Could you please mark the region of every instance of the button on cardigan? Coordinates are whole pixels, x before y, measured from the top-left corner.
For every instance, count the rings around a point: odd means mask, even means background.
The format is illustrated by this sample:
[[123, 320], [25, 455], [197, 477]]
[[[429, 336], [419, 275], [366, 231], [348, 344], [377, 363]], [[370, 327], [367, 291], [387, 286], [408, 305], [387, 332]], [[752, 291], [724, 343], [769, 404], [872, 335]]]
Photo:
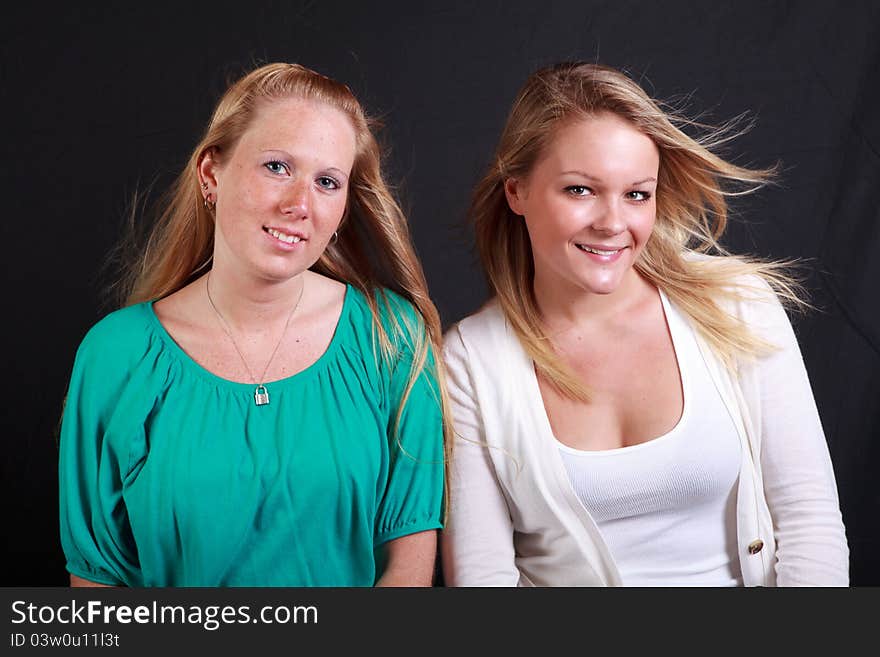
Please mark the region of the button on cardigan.
[[[617, 567], [594, 521], [573, 491], [549, 425], [532, 363], [507, 321], [496, 299], [481, 311], [461, 321], [447, 332], [444, 353], [456, 435], [450, 474], [449, 524], [444, 534], [444, 572], [448, 584], [470, 586], [562, 586], [621, 585]], [[738, 553], [745, 586], [848, 585], [848, 551], [829, 452], [796, 339], [783, 307], [764, 282], [750, 277], [737, 282], [749, 299], [727, 309], [778, 350], [752, 361], [740, 361], [733, 376], [697, 333], [699, 348], [739, 436], [741, 459], [736, 508]]]

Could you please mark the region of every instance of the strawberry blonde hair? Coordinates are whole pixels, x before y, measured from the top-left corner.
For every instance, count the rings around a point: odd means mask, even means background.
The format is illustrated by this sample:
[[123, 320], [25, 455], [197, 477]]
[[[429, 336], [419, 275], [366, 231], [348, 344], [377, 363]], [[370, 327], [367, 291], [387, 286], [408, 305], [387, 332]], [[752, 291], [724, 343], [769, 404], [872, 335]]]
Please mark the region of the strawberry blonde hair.
[[[442, 330], [438, 312], [428, 296], [426, 279], [412, 244], [405, 216], [386, 183], [381, 172], [381, 149], [373, 133], [373, 124], [348, 86], [298, 64], [274, 63], [257, 68], [230, 86], [220, 99], [205, 132], [165, 199], [159, 205], [158, 217], [144, 244], [126, 270], [119, 286], [125, 305], [162, 298], [186, 286], [211, 266], [214, 240], [214, 215], [205, 208], [199, 185], [198, 164], [209, 150], [219, 158], [233, 150], [263, 104], [293, 98], [322, 103], [341, 111], [350, 119], [356, 133], [356, 154], [349, 181], [348, 202], [336, 241], [328, 246], [312, 269], [335, 280], [350, 284], [362, 292], [370, 306], [375, 334], [383, 357], [392, 364], [398, 346], [404, 344], [413, 350], [413, 364], [394, 426], [399, 423], [406, 401], [418, 376], [428, 368], [438, 383], [438, 402], [444, 421], [444, 437], [450, 435], [443, 369], [439, 358], [428, 359], [430, 350], [439, 355]], [[393, 289], [417, 309], [419, 326], [412, 326], [403, 313], [388, 311], [392, 336], [381, 323], [378, 303], [391, 304], [382, 288]]]

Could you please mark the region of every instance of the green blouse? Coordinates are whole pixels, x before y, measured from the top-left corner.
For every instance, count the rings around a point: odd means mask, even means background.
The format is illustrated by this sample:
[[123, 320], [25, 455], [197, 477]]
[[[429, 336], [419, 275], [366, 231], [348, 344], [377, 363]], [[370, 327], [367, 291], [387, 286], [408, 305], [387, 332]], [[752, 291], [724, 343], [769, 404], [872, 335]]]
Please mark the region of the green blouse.
[[[409, 376], [413, 350], [409, 340], [396, 340], [397, 355], [389, 364], [374, 344], [372, 316], [364, 295], [349, 285], [337, 327], [327, 351], [305, 371], [268, 385], [270, 405], [256, 406], [253, 385], [227, 381], [198, 366], [171, 338], [156, 317], [152, 303], [134, 305], [108, 315], [88, 332], [77, 352], [63, 419], [60, 447], [60, 519], [62, 544], [70, 573], [100, 583], [133, 586], [371, 586], [381, 574], [381, 544], [407, 534], [441, 528], [443, 461], [441, 415], [432, 355], [409, 395], [395, 432], [395, 422]], [[412, 306], [386, 290], [387, 307], [377, 294], [383, 326], [390, 327], [390, 312], [406, 323], [424, 328]]]

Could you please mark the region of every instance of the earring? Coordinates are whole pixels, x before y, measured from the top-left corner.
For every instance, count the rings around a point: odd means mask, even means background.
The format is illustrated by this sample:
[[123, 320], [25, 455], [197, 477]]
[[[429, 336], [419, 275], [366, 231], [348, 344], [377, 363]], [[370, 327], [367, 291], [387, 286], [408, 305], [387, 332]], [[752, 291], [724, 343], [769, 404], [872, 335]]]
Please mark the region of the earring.
[[204, 206], [207, 211], [213, 213], [216, 206], [216, 201], [211, 200], [211, 194], [204, 196]]
[[332, 240], [330, 242], [331, 245], [334, 244], [338, 241], [338, 232], [336, 231], [334, 231]]
[[202, 182], [202, 187], [203, 191], [207, 191], [208, 187], [208, 186], [207, 182]]

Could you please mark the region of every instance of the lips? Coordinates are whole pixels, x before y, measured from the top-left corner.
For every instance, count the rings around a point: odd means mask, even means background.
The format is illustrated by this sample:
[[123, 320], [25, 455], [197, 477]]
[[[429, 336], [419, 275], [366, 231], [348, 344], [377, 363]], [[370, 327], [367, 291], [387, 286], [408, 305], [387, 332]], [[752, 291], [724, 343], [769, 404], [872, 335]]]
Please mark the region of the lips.
[[269, 226], [263, 226], [263, 230], [270, 235], [278, 240], [287, 244], [295, 244], [306, 240], [305, 236], [295, 231], [290, 232]]
[[622, 247], [607, 245], [600, 246], [575, 243], [575, 246], [580, 250], [600, 256], [607, 257], [613, 256], [627, 247]]

